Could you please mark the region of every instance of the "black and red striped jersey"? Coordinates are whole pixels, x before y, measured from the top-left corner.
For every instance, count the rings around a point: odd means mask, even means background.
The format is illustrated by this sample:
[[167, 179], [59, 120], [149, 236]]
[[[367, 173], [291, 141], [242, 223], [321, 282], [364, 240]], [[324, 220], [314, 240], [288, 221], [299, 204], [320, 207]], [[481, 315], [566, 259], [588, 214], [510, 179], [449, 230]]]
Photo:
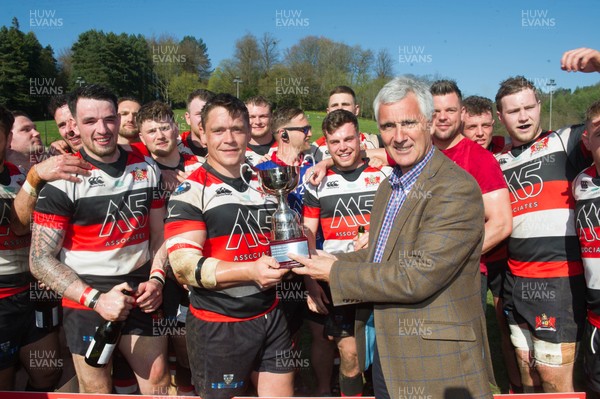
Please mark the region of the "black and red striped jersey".
[[581, 255], [583, 262], [587, 289], [586, 296], [588, 307], [588, 318], [593, 325], [600, 328], [600, 179], [598, 175], [596, 165], [592, 165], [577, 176], [573, 183], [573, 194], [576, 201], [576, 228], [581, 248]]
[[254, 166], [266, 157], [270, 157], [273, 153], [277, 151], [278, 147], [277, 143], [273, 138], [273, 141], [266, 145], [256, 145], [248, 144], [245, 154], [245, 158], [247, 163]]
[[191, 131], [184, 131], [180, 136], [177, 147], [180, 153], [184, 154], [188, 154], [196, 156], [199, 162], [203, 164], [206, 160], [206, 157], [208, 153], [206, 147], [197, 147], [192, 139], [192, 135]]
[[391, 172], [391, 168], [387, 167], [379, 169], [373, 168], [366, 163], [352, 171], [339, 171], [335, 166], [329, 169], [327, 174], [318, 186], [308, 185], [304, 193], [303, 216], [318, 219], [323, 232], [324, 241], [323, 248], [327, 253], [344, 253], [353, 251], [353, 239], [357, 236], [359, 226], [368, 226], [370, 222], [370, 217], [374, 196], [380, 184]]
[[496, 155], [509, 189], [513, 214], [513, 229], [508, 241], [509, 268], [514, 275], [523, 277], [536, 278], [563, 277], [583, 274], [583, 269], [575, 226], [575, 204], [571, 188], [571, 183], [578, 173], [590, 164], [579, 143], [584, 129], [582, 124], [555, 131], [543, 132], [539, 137], [529, 143], [514, 147]]
[[[189, 173], [191, 173], [200, 167], [203, 164], [197, 160], [199, 159], [194, 155], [179, 153], [180, 157], [179, 161], [177, 165], [173, 167], [167, 166], [155, 160], [156, 163], [161, 172], [166, 171], [179, 171]], [[166, 174], [163, 173], [163, 177], [161, 183], [161, 190], [165, 196], [165, 200], [168, 200], [171, 192], [178, 186], [179, 181], [171, 182], [166, 178]]]
[[150, 209], [164, 207], [164, 196], [159, 190], [160, 171], [154, 161], [135, 152], [128, 152], [119, 148], [120, 156], [116, 162], [109, 164], [99, 162], [89, 157], [82, 148], [77, 155], [92, 164], [91, 176], [79, 176], [83, 182], [77, 183], [60, 180], [47, 183], [40, 191], [34, 213], [34, 222], [39, 225], [66, 231], [62, 247], [59, 255], [60, 261], [74, 270], [78, 275], [117, 276], [128, 274], [150, 261], [150, 226], [149, 219]]
[[178, 165], [174, 167], [170, 167], [162, 164], [155, 160], [155, 161], [158, 166], [160, 170], [178, 170], [184, 172], [188, 172], [190, 173], [194, 171], [199, 168], [202, 164], [195, 155], [191, 155], [186, 153], [180, 153], [180, 159]]
[[[331, 157], [327, 146], [325, 134], [323, 136], [314, 141], [311, 145], [310, 151], [311, 155], [315, 158], [315, 162], [317, 163], [323, 160]], [[383, 143], [380, 135], [364, 133], [362, 131], [359, 136], [362, 150], [379, 148], [383, 148]]]
[[[199, 230], [206, 231], [206, 241], [201, 245], [203, 256], [235, 262], [255, 261], [263, 255], [270, 255], [270, 244], [271, 217], [277, 207], [276, 199], [253, 190], [246, 185], [241, 178], [230, 178], [222, 175], [209, 165], [205, 164], [194, 172], [172, 193], [167, 206], [167, 216], [165, 222], [165, 239], [190, 231]], [[275, 289], [262, 290], [252, 281], [234, 287], [218, 290], [210, 290], [195, 287], [191, 288], [190, 302], [197, 311], [195, 315], [208, 321], [234, 321], [253, 317], [263, 313], [272, 308], [276, 302]], [[248, 176], [251, 187], [259, 190], [259, 185], [257, 178]]]
[[25, 176], [16, 165], [5, 161], [3, 170], [0, 174], [0, 202], [2, 205], [2, 216], [0, 222], [0, 298], [4, 289], [19, 287], [29, 284], [31, 277], [29, 270], [29, 260], [30, 234], [19, 236], [15, 234], [10, 228], [10, 217], [14, 199], [23, 184], [25, 180]]

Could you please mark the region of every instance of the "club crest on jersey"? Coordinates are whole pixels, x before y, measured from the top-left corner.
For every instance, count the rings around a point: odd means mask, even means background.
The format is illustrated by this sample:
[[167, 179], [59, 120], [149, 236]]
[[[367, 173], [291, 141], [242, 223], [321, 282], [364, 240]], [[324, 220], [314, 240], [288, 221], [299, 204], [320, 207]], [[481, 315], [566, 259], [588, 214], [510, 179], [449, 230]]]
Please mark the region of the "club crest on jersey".
[[190, 190], [191, 186], [191, 185], [189, 182], [185, 181], [179, 185], [171, 195], [174, 196], [179, 195], [186, 192]]
[[0, 344], [0, 351], [5, 352], [7, 352], [10, 348], [10, 346], [11, 342], [9, 341], [7, 341]]
[[548, 148], [549, 137], [547, 137], [535, 143], [531, 146], [531, 154], [535, 154], [536, 153], [544, 150]]
[[580, 183], [581, 185], [581, 189], [583, 190], [587, 190], [588, 188], [588, 182], [584, 180], [583, 179]]
[[364, 178], [367, 187], [373, 185], [379, 185], [381, 181], [381, 177], [379, 176], [369, 176]]
[[214, 389], [224, 389], [239, 388], [244, 386], [244, 381], [234, 381], [234, 374], [223, 374], [223, 382], [212, 382], [211, 384], [211, 388]]
[[148, 173], [147, 169], [141, 169], [136, 167], [131, 173], [132, 173], [133, 177], [135, 182], [138, 182], [143, 181], [148, 179]]
[[556, 332], [556, 317], [549, 317], [544, 313], [540, 316], [536, 316], [536, 325], [535, 330], [538, 331], [551, 331]]

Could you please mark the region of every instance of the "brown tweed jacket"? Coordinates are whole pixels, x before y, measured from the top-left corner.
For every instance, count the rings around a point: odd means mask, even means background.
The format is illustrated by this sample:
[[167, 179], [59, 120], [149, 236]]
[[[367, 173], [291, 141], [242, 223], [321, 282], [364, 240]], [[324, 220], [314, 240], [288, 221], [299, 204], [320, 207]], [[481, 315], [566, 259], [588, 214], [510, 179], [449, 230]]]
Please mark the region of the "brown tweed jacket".
[[391, 188], [387, 180], [381, 184], [374, 201], [371, 218], [369, 249], [340, 255], [331, 270], [330, 285], [335, 305], [359, 303], [356, 318], [356, 334], [360, 365], [364, 365], [365, 347], [364, 326], [371, 312], [374, 312], [376, 338], [382, 369], [391, 399], [415, 397], [440, 398], [492, 398], [489, 382], [494, 382], [483, 311], [480, 300], [480, 280], [479, 263], [484, 231], [484, 215], [481, 191], [474, 179], [436, 149], [433, 157], [425, 167], [396, 217], [387, 243], [381, 263], [371, 263], [386, 207], [390, 198]]

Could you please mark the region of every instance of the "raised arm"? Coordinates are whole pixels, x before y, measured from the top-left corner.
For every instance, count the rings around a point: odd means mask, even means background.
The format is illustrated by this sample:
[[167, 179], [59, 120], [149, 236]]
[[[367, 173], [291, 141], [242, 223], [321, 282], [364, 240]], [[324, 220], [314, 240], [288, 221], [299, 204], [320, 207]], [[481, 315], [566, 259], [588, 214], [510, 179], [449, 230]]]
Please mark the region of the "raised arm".
[[600, 51], [589, 48], [580, 48], [576, 49], [570, 50], [564, 53], [561, 59], [561, 68], [566, 71], [571, 72], [600, 72]]

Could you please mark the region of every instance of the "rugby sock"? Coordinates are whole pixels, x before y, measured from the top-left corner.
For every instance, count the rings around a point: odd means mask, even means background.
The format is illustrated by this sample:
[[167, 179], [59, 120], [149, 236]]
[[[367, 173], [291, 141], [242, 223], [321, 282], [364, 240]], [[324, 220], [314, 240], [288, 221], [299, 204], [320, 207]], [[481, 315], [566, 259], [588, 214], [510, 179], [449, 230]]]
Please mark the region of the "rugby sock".
[[353, 377], [348, 377], [340, 373], [339, 375], [340, 389], [340, 393], [342, 397], [352, 396], [357, 397], [362, 396], [363, 387], [363, 383], [362, 372]]
[[194, 386], [192, 385], [186, 386], [180, 385], [178, 386], [177, 387], [177, 395], [182, 396], [196, 396], [194, 389]]
[[25, 391], [30, 392], [52, 392], [55, 390], [55, 386], [43, 387], [34, 387], [30, 384], [29, 380], [26, 385]]
[[518, 386], [511, 383], [509, 383], [509, 394], [517, 394], [524, 393], [524, 391], [523, 386]]
[[545, 392], [543, 386], [534, 386], [534, 389], [535, 393], [543, 393]]
[[544, 393], [544, 391], [543, 386], [530, 386], [524, 385], [523, 388], [523, 393]]

